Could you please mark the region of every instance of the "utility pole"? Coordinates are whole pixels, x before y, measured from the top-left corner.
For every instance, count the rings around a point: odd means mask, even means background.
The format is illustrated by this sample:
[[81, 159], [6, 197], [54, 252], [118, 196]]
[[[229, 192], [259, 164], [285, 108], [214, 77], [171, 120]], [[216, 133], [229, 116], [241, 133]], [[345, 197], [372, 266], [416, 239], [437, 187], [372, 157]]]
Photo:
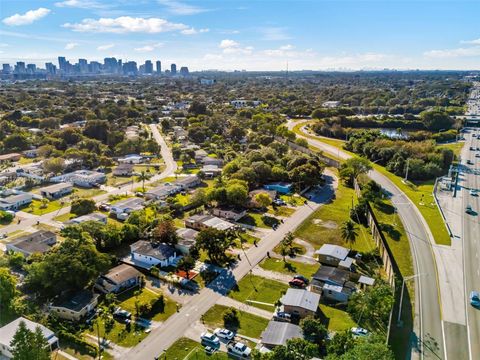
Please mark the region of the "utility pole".
[[416, 274], [411, 276], [403, 278], [402, 285], [400, 300], [398, 315], [397, 321], [397, 325], [399, 328], [402, 324], [400, 318], [401, 320], [402, 307], [403, 297], [405, 285], [405, 282], [420, 276], [424, 274]]
[[411, 159], [407, 159], [406, 170], [405, 179], [404, 177], [404, 181], [405, 183], [408, 179], [409, 165], [409, 160]]

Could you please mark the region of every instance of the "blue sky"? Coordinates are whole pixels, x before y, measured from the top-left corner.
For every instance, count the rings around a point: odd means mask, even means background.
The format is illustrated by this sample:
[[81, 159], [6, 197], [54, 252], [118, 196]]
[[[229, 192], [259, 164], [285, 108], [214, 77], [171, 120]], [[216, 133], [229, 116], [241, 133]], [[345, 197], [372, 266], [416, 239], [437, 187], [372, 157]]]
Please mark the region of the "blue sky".
[[410, 69], [480, 69], [480, 1], [428, 0], [395, 1], [385, 0], [368, 1], [318, 0], [252, 0], [248, 1], [220, 0], [115, 0], [57, 0], [53, 1], [1, 0], [0, 11], [0, 62], [13, 62], [21, 60], [42, 65], [47, 61], [56, 61], [57, 56], [62, 55], [75, 62], [80, 57], [96, 61], [111, 56], [141, 63], [146, 59], [161, 60], [164, 67], [173, 62], [180, 66], [189, 66], [191, 70], [213, 69], [282, 70], [288, 61], [290, 69], [378, 69], [387, 68]]

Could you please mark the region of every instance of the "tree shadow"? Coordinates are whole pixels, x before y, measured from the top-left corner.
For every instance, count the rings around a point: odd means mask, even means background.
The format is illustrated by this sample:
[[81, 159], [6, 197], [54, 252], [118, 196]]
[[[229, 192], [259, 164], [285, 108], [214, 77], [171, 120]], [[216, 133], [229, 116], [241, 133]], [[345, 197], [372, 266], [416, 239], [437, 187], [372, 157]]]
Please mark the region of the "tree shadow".
[[387, 233], [393, 240], [398, 241], [400, 240], [401, 234], [393, 225], [384, 223], [380, 223], [382, 224], [379, 224], [382, 231]]

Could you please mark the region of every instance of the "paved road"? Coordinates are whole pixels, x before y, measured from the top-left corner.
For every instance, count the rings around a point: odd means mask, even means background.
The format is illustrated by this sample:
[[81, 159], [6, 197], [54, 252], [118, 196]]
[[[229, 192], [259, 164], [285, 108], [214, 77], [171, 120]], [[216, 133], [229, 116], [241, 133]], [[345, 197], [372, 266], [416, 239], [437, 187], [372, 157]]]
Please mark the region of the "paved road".
[[[414, 334], [412, 334], [412, 358], [445, 359], [444, 335], [435, 260], [432, 249], [433, 237], [427, 224], [415, 205], [387, 178], [373, 169], [368, 175], [391, 194], [391, 199], [399, 214], [410, 241], [415, 273], [421, 275], [415, 278], [415, 301]], [[307, 136], [300, 136], [307, 140], [309, 144], [320, 149], [325, 152], [346, 160], [352, 156], [337, 148]], [[288, 122], [288, 126], [291, 130], [298, 122]], [[302, 128], [304, 134], [306, 129]]]
[[155, 330], [144, 340], [129, 352], [127, 358], [131, 360], [147, 360], [159, 355], [187, 332], [188, 328], [194, 323], [200, 319], [202, 315], [222, 297], [226, 295], [235, 282], [239, 280], [249, 273], [251, 269], [263, 259], [268, 251], [272, 251], [288, 231], [293, 231], [315, 210], [330, 199], [334, 192], [335, 183], [332, 176], [328, 176], [328, 183], [320, 193], [314, 194], [311, 201], [306, 205], [299, 207], [293, 215], [282, 223], [277, 230], [268, 234], [258, 243], [258, 247], [252, 247], [247, 252], [248, 260], [244, 255], [235, 268], [224, 272], [220, 275], [208, 286], [192, 297], [191, 301], [182, 307], [179, 312], [171, 316], [162, 326]]
[[[151, 128], [153, 137], [161, 147], [161, 155], [165, 163], [165, 169], [160, 173], [155, 175], [147, 181], [145, 181], [146, 184], [166, 178], [174, 175], [177, 168], [177, 164], [174, 160], [171, 151], [160, 133], [156, 124], [151, 124], [150, 127]], [[55, 222], [54, 218], [60, 215], [65, 214], [70, 212], [70, 206], [66, 206], [59, 210], [38, 216], [31, 216], [27, 219], [22, 220], [21, 223], [15, 223], [1, 228], [0, 234], [7, 234], [19, 230], [23, 230], [37, 223], [37, 222], [53, 225], [61, 226], [61, 223]], [[96, 202], [100, 203], [107, 200], [110, 195], [130, 193], [132, 189], [142, 186], [142, 183], [138, 182], [139, 183], [127, 184], [116, 188], [106, 187], [107, 193], [91, 198]]]
[[[475, 189], [480, 190], [480, 175], [476, 175], [470, 171], [474, 169], [480, 170], [480, 158], [476, 158], [474, 154], [480, 153], [480, 151], [469, 151], [470, 146], [480, 147], [480, 141], [477, 137], [473, 138], [471, 132], [465, 135], [466, 140], [466, 144], [462, 153], [462, 159], [470, 159], [474, 164], [463, 167], [464, 171], [461, 172], [462, 182], [462, 194], [461, 198], [463, 202], [461, 211], [462, 215], [463, 244], [466, 299], [466, 307], [469, 355], [471, 359], [480, 359], [480, 310], [472, 307], [469, 303], [469, 293], [473, 290], [480, 291], [480, 222], [479, 218], [480, 208], [480, 196], [473, 196], [469, 194], [469, 189]], [[469, 204], [476, 213], [471, 215], [465, 213], [465, 208]], [[475, 134], [480, 134], [477, 130]]]

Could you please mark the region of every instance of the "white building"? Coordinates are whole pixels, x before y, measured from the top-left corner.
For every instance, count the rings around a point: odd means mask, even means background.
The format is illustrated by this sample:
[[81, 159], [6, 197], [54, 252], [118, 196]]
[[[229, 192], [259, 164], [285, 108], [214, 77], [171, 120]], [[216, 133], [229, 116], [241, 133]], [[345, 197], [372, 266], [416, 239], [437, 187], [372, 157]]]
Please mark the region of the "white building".
[[127, 155], [123, 158], [119, 158], [118, 161], [121, 164], [138, 164], [143, 163], [144, 159], [144, 157], [140, 155], [134, 154], [129, 154], [131, 155]]
[[164, 244], [153, 244], [148, 241], [140, 240], [130, 245], [131, 252], [130, 261], [135, 265], [146, 269], [150, 269], [154, 266], [167, 267], [175, 264], [178, 259], [175, 249], [171, 246]]
[[118, 202], [112, 205], [110, 209], [110, 213], [115, 215], [118, 218], [122, 218], [122, 217], [126, 219], [126, 215], [130, 214], [131, 212], [143, 209], [145, 200], [136, 197], [119, 200]]
[[4, 210], [5, 211], [10, 210], [15, 211], [26, 205], [30, 204], [32, 201], [33, 197], [31, 194], [27, 193], [23, 193], [19, 194], [16, 194], [8, 196], [4, 198], [0, 198], [0, 210]]
[[106, 176], [104, 173], [88, 170], [78, 170], [73, 172], [57, 176], [50, 179], [50, 181], [55, 182], [70, 182], [78, 186], [88, 188], [106, 182]]

